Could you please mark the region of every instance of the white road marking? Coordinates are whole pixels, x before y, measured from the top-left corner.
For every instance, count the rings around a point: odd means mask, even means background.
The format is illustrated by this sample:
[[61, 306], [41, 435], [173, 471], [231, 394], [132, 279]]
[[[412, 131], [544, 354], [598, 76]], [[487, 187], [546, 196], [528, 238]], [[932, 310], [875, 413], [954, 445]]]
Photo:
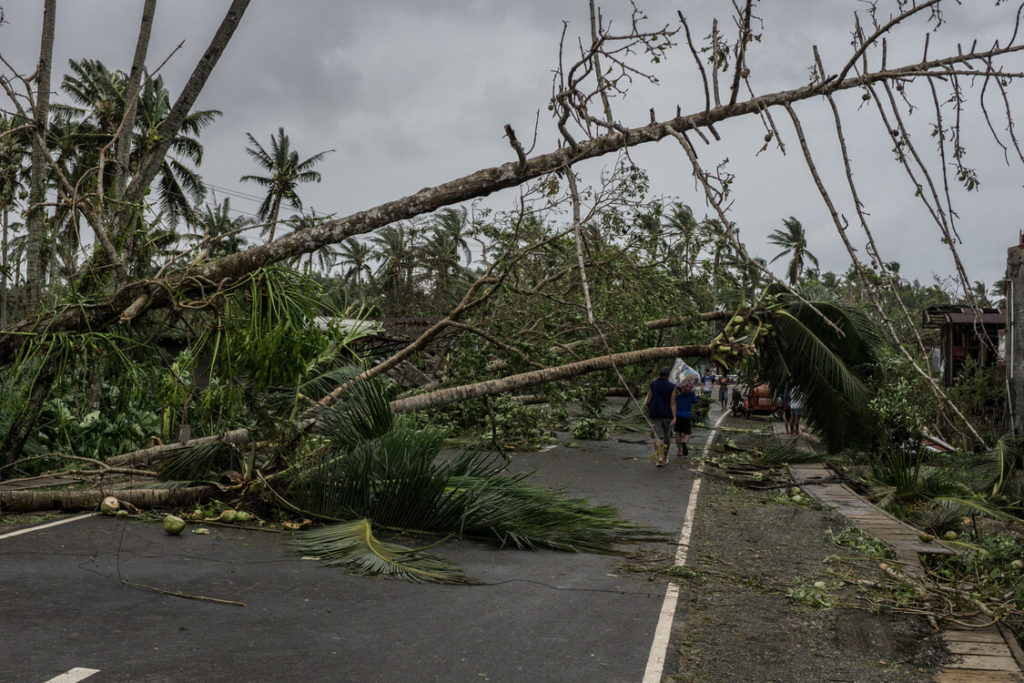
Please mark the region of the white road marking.
[[[679, 588], [675, 580], [670, 579], [659, 618], [642, 683], [657, 683], [661, 681], [679, 595]], [[701, 481], [699, 472], [692, 485], [684, 521], [676, 553], [674, 565], [681, 567], [685, 565]], [[714, 440], [717, 431], [712, 429], [702, 451], [702, 456], [706, 456]], [[729, 412], [724, 411], [714, 425], [717, 428]]]
[[76, 667], [45, 682], [46, 683], [76, 683], [99, 672], [100, 670], [81, 667]]
[[47, 523], [26, 528], [0, 535], [0, 540], [60, 525], [88, 518], [96, 515], [98, 512], [92, 512]]

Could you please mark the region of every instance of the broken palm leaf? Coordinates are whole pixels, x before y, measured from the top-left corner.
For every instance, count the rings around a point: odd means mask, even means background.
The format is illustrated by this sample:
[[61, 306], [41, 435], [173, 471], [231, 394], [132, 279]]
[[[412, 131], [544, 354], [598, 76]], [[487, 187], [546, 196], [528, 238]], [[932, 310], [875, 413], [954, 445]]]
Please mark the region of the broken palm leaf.
[[374, 536], [371, 523], [366, 518], [299, 532], [285, 543], [298, 554], [317, 556], [327, 566], [340, 565], [355, 573], [366, 575], [387, 575], [418, 582], [447, 583], [472, 583], [451, 564], [442, 559], [424, 552], [381, 540]]
[[790, 444], [782, 444], [777, 443], [766, 445], [762, 452], [754, 458], [755, 464], [768, 468], [778, 467], [789, 464], [815, 462], [822, 461], [822, 455], [809, 450], [799, 449]]
[[317, 421], [315, 432], [326, 437], [339, 449], [346, 450], [370, 439], [381, 437], [390, 430], [393, 419], [388, 400], [388, 391], [383, 381], [376, 379], [369, 380], [353, 380], [346, 385], [346, 390], [340, 399], [330, 406], [316, 410], [314, 414]]
[[235, 465], [234, 458], [236, 450], [233, 445], [226, 443], [215, 443], [196, 446], [184, 446], [173, 454], [156, 465], [160, 479], [187, 481], [206, 478], [212, 473], [228, 469]]

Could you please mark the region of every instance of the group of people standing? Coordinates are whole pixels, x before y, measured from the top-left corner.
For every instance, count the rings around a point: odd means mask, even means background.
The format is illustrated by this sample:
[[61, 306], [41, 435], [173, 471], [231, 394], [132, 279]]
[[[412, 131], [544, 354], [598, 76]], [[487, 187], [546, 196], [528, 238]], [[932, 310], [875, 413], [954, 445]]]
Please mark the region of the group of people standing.
[[[657, 466], [662, 467], [668, 463], [668, 454], [674, 433], [677, 447], [676, 456], [681, 457], [689, 455], [688, 443], [692, 433], [692, 407], [699, 401], [693, 385], [685, 383], [678, 386], [669, 380], [671, 369], [667, 366], [663, 366], [659, 369], [658, 378], [651, 383], [645, 401], [651, 422]], [[700, 389], [705, 396], [712, 396], [715, 384], [715, 377], [709, 369], [701, 380]], [[720, 379], [719, 398], [724, 411], [726, 405], [727, 389], [726, 378]]]
[[[662, 366], [659, 370], [658, 377], [650, 384], [645, 401], [652, 426], [652, 434], [658, 468], [668, 463], [668, 455], [674, 434], [677, 447], [676, 455], [680, 457], [689, 455], [688, 443], [692, 433], [692, 408], [698, 401], [697, 392], [712, 399], [714, 390], [718, 388], [718, 399], [723, 412], [728, 409], [728, 379], [724, 376], [717, 378], [710, 370], [706, 370], [699, 383], [684, 382], [678, 386], [669, 380], [671, 372], [669, 366]], [[802, 411], [802, 399], [799, 392], [787, 388], [782, 393], [783, 408], [787, 434], [799, 436]]]

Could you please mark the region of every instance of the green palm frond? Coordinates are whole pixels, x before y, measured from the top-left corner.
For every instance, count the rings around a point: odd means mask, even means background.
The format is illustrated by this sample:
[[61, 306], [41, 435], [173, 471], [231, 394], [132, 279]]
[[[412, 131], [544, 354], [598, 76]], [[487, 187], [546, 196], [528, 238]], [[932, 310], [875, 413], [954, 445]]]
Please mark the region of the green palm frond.
[[462, 532], [465, 536], [494, 540], [503, 546], [532, 549], [542, 547], [573, 552], [614, 553], [615, 544], [630, 541], [663, 539], [663, 535], [630, 524], [622, 520], [614, 508], [589, 506], [586, 500], [567, 497], [561, 492], [544, 489], [524, 483], [525, 475], [520, 476], [458, 477], [452, 479], [453, 487], [464, 492], [465, 511]]
[[353, 521], [302, 531], [285, 542], [297, 554], [316, 556], [327, 566], [343, 566], [356, 574], [392, 576], [418, 582], [426, 582], [455, 584], [472, 582], [454, 566], [440, 558], [393, 543], [380, 540], [374, 535], [371, 522], [367, 519], [358, 519]]
[[350, 381], [342, 397], [330, 406], [316, 411], [315, 416], [317, 420], [316, 433], [324, 436], [337, 448], [346, 450], [366, 441], [382, 436], [391, 428], [393, 418], [388, 401], [388, 393], [385, 385], [382, 381], [374, 379], [369, 381]]
[[368, 421], [359, 427], [360, 415], [350, 419], [357, 425], [347, 424], [345, 408], [334, 411], [335, 421], [320, 427], [334, 444], [349, 444], [345, 449], [334, 447], [319, 451], [314, 458], [298, 466], [289, 493], [297, 506], [323, 518], [340, 519], [363, 516], [384, 527], [486, 539], [521, 548], [545, 547], [574, 551], [611, 552], [615, 543], [651, 537], [651, 531], [625, 523], [611, 508], [589, 507], [585, 501], [527, 484], [528, 473], [508, 474], [499, 456], [470, 450], [450, 458], [437, 458], [445, 435], [444, 431], [414, 428], [405, 416], [396, 416], [385, 433], [356, 442], [358, 436], [367, 434]]
[[758, 374], [777, 391], [788, 385], [801, 393], [804, 400], [804, 411], [808, 424], [821, 434], [830, 451], [862, 442], [869, 431], [863, 409], [870, 398], [869, 390], [861, 376], [876, 359], [881, 340], [876, 328], [866, 316], [858, 310], [828, 302], [813, 302], [816, 311], [789, 294], [776, 294], [777, 303], [770, 307], [770, 318], [776, 333], [762, 344]]
[[1023, 521], [978, 498], [974, 497], [937, 496], [931, 499], [936, 506], [952, 511], [962, 516], [966, 516], [980, 514], [1000, 521]]
[[1007, 492], [1008, 485], [1015, 477], [1020, 478], [1024, 468], [1024, 439], [1010, 435], [1006, 435], [998, 440], [994, 446], [975, 461], [974, 470], [984, 481], [985, 488], [989, 490], [993, 497]]
[[789, 464], [815, 462], [822, 461], [822, 455], [813, 451], [797, 448], [790, 444], [774, 443], [766, 446], [754, 460], [754, 464], [767, 468], [775, 468]]
[[172, 480], [189, 481], [203, 478], [210, 474], [222, 471], [236, 465], [237, 451], [233, 445], [225, 443], [217, 443], [197, 446], [183, 447], [171, 456], [161, 461], [157, 467], [158, 476], [164, 480]]

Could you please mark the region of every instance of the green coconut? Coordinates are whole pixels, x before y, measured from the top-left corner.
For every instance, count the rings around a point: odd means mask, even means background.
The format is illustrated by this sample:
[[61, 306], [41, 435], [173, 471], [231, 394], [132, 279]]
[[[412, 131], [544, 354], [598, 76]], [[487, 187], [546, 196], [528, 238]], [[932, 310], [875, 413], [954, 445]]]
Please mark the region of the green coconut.
[[946, 531], [942, 538], [947, 541], [954, 541], [958, 539], [958, 535], [956, 531]]
[[163, 528], [166, 533], [173, 535], [180, 534], [187, 524], [184, 520], [177, 516], [168, 514], [163, 518]]
[[236, 521], [238, 513], [232, 509], [228, 509], [221, 513], [219, 520], [226, 523], [231, 523]]
[[124, 509], [120, 509], [116, 511], [116, 516], [121, 517], [126, 517], [130, 514], [128, 510]]
[[241, 523], [249, 521], [250, 517], [249, 513], [245, 511], [237, 511], [235, 517], [235, 521]]
[[1010, 565], [1011, 568], [1016, 571], [1020, 571], [1024, 570], [1024, 560], [1016, 559], [1011, 562]]
[[120, 507], [119, 500], [113, 496], [107, 496], [102, 501], [100, 505], [100, 510], [105, 514], [115, 514]]

